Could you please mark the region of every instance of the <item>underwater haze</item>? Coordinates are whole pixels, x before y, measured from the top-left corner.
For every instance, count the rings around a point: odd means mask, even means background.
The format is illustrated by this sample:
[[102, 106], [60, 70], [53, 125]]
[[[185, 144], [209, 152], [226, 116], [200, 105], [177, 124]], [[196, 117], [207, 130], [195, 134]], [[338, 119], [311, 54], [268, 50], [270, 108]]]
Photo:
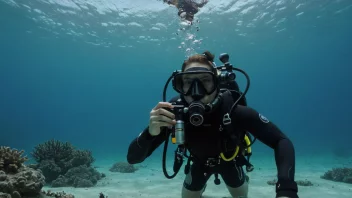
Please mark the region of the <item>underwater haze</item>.
[[[184, 59], [190, 55], [208, 50], [216, 55], [216, 64], [220, 66], [219, 53], [229, 53], [231, 64], [248, 72], [251, 82], [247, 97], [248, 104], [274, 122], [294, 143], [297, 155], [320, 154], [342, 151], [351, 154], [352, 92], [352, 0], [212, 0], [196, 14], [196, 22], [190, 27], [183, 25], [177, 15], [177, 9], [158, 0], [27, 0], [0, 0], [0, 145], [6, 145], [31, 152], [36, 145], [51, 139], [70, 142], [79, 148], [90, 149], [97, 160], [126, 156], [129, 144], [148, 124], [150, 111], [162, 98], [162, 91], [167, 80], [174, 70], [180, 69]], [[257, 140], [253, 147], [253, 159], [257, 155], [272, 155], [273, 151]], [[237, 74], [241, 90], [245, 90], [246, 82], [242, 74]], [[167, 94], [168, 100], [176, 94], [170, 85]], [[161, 159], [161, 155], [152, 155], [156, 159]], [[162, 147], [156, 152], [161, 153]]]

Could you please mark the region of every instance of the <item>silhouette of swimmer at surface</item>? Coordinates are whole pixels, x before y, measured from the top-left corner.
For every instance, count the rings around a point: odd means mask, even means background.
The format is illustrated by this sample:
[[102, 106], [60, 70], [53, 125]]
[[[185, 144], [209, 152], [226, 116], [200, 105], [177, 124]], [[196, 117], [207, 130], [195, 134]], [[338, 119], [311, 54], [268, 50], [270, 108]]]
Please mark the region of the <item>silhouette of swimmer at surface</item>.
[[178, 7], [178, 15], [181, 19], [186, 20], [192, 23], [194, 18], [194, 16], [199, 10], [199, 9], [208, 3], [208, 0], [203, 0], [199, 3], [198, 3], [193, 0], [162, 0], [166, 3], [170, 5], [174, 5], [177, 9]]

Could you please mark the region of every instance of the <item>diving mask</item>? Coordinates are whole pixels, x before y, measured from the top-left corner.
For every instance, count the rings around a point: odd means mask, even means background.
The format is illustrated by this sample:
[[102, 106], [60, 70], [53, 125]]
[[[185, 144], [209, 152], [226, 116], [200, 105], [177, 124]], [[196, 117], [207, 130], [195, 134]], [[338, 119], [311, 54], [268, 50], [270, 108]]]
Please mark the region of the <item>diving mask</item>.
[[192, 67], [184, 72], [178, 73], [174, 76], [173, 85], [174, 90], [184, 96], [190, 96], [195, 100], [201, 100], [205, 95], [209, 95], [213, 93], [217, 88], [217, 78], [215, 74], [210, 70], [206, 68], [202, 67]]
[[208, 108], [208, 104], [203, 104], [200, 100], [207, 95], [211, 95], [217, 88], [217, 80], [216, 76], [213, 72], [206, 68], [202, 67], [193, 67], [183, 72], [175, 74], [173, 81], [173, 86], [175, 90], [183, 96], [191, 96], [194, 100], [189, 104], [188, 109], [189, 117], [190, 121], [194, 126], [198, 126], [202, 124], [204, 120], [203, 116], [207, 110], [208, 111], [212, 108]]

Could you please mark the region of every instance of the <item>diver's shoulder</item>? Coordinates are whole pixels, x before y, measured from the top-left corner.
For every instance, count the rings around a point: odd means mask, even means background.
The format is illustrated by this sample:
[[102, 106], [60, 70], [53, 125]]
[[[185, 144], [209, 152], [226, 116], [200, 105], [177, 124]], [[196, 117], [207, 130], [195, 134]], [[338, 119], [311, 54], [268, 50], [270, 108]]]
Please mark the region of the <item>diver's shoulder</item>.
[[238, 105], [237, 105], [234, 111], [237, 113], [235, 114], [242, 113], [251, 113], [256, 112], [256, 110], [250, 106]]
[[243, 105], [238, 104], [237, 106], [236, 104], [236, 109], [246, 109], [251, 107]]

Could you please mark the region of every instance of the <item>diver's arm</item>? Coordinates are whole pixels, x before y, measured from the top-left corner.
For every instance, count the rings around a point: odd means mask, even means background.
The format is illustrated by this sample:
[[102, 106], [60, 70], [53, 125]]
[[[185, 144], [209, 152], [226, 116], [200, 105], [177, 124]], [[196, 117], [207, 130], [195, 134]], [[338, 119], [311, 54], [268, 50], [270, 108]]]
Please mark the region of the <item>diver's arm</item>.
[[260, 114], [255, 110], [249, 107], [238, 105], [234, 111], [232, 116], [235, 122], [262, 142], [275, 150], [275, 158], [278, 174], [278, 181], [276, 185], [276, 192], [278, 197], [286, 196], [292, 198], [298, 198], [297, 193], [297, 185], [294, 180], [295, 170], [295, 154], [294, 147], [292, 143], [286, 135], [273, 123], [268, 120]]
[[152, 154], [152, 152], [164, 142], [166, 138], [165, 130], [168, 130], [165, 128], [163, 128], [160, 134], [156, 136], [152, 136], [149, 132], [148, 127], [141, 133], [140, 133], [138, 137], [134, 139], [130, 145], [128, 150], [127, 159], [128, 163], [133, 164], [141, 163], [142, 162], [148, 157]]
[[[169, 128], [167, 127], [162, 127], [161, 126], [159, 135], [153, 136], [149, 133], [149, 127], [148, 125], [139, 135], [139, 136], [132, 141], [129, 147], [127, 157], [127, 161], [131, 164], [135, 164], [143, 162], [146, 158], [150, 156], [156, 148], [160, 146], [168, 137], [169, 133], [168, 133]], [[176, 96], [169, 100], [169, 103], [173, 103], [177, 101], [180, 97]], [[165, 109], [171, 112], [173, 110], [169, 109]]]

